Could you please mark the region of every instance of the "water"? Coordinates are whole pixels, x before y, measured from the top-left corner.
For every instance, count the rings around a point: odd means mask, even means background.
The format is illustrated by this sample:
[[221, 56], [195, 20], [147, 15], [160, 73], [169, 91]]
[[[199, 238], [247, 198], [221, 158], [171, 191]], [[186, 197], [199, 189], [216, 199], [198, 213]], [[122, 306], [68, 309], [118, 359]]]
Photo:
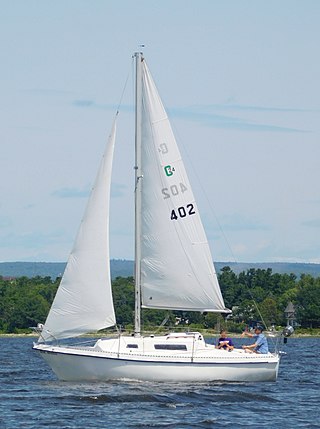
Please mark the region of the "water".
[[274, 383], [194, 383], [190, 384], [174, 383], [116, 382], [88, 384], [59, 382], [38, 354], [31, 350], [33, 338], [7, 338], [0, 338], [0, 429], [7, 429], [58, 429], [149, 428], [167, 428], [182, 429], [239, 427], [244, 428], [320, 428], [318, 413], [320, 402], [320, 383], [319, 356], [320, 338], [290, 339], [285, 347], [287, 355], [282, 358], [278, 381]]

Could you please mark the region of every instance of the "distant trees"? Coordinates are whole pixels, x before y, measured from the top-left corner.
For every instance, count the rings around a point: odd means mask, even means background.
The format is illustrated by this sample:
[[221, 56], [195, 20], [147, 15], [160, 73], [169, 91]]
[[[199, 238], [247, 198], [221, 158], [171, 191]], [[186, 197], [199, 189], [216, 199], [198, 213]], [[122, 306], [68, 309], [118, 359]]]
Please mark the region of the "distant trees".
[[295, 300], [297, 304], [298, 318], [302, 326], [311, 328], [320, 326], [320, 277], [314, 278], [309, 275], [302, 275], [300, 280], [297, 285], [297, 291]]
[[[244, 325], [256, 320], [262, 320], [268, 325], [286, 325], [284, 311], [289, 301], [293, 303], [296, 309], [297, 322], [306, 328], [315, 328], [320, 327], [320, 277], [315, 278], [309, 275], [302, 275], [299, 280], [294, 274], [284, 274], [272, 273], [272, 269], [250, 269], [237, 275], [227, 266], [222, 269], [218, 276], [226, 306], [234, 311], [229, 323]], [[60, 282], [60, 278], [53, 280], [49, 277], [36, 276], [32, 278], [24, 277], [6, 279], [0, 276], [0, 331], [4, 333], [17, 332], [44, 322]], [[217, 321], [219, 315], [212, 313], [204, 314], [193, 312], [187, 312], [151, 310], [142, 310], [142, 321], [144, 329], [159, 326], [165, 319], [168, 325], [188, 323], [200, 329], [213, 326]], [[117, 277], [113, 282], [113, 295], [117, 321], [123, 328], [132, 330], [134, 321], [134, 281], [132, 277]]]
[[133, 325], [132, 324], [134, 319], [134, 281], [133, 277], [129, 277], [125, 278], [121, 277], [117, 277], [112, 283], [112, 290], [115, 310], [117, 323], [124, 328], [129, 324]]
[[0, 331], [11, 333], [21, 329], [25, 329], [31, 326], [36, 326], [38, 322], [43, 322], [47, 315], [52, 301], [54, 297], [59, 283], [59, 279], [53, 282], [50, 277], [37, 277], [32, 278], [22, 277], [14, 279], [10, 279], [6, 280], [0, 277]]
[[234, 314], [238, 321], [242, 320], [248, 322], [251, 320], [264, 320], [267, 325], [275, 324], [280, 325], [285, 323], [284, 316], [284, 311], [289, 301], [295, 301], [297, 290], [297, 277], [293, 274], [284, 274], [272, 273], [272, 269], [250, 269], [241, 273], [237, 276], [227, 265], [221, 271], [219, 278], [221, 288], [227, 308], [231, 308], [235, 307]]

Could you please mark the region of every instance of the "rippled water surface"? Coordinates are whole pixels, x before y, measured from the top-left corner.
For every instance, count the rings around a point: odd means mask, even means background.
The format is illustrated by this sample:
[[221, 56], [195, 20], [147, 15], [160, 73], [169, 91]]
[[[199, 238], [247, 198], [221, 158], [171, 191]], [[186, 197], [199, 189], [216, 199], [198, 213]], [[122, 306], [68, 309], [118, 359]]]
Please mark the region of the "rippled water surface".
[[152, 428], [172, 428], [176, 429], [229, 427], [252, 428], [320, 428], [319, 408], [320, 404], [320, 373], [319, 368], [320, 338], [290, 338], [284, 349], [288, 354], [282, 358], [278, 381], [274, 383], [210, 383], [188, 384], [176, 383], [116, 382], [88, 384], [59, 382], [39, 355], [31, 349], [34, 338], [0, 338], [0, 429], [24, 429], [53, 429]]

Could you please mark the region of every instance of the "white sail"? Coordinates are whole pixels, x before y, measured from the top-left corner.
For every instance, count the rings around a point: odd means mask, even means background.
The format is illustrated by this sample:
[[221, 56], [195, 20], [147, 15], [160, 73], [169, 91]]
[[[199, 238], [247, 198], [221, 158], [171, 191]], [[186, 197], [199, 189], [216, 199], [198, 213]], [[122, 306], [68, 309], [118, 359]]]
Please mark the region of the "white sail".
[[150, 308], [198, 311], [213, 311], [222, 312], [227, 311], [220, 290], [209, 247], [189, 181], [166, 113], [154, 83], [144, 60], [142, 66], [142, 147], [141, 152], [142, 180], [140, 180], [142, 197], [141, 244], [141, 274], [142, 306]]
[[111, 289], [109, 246], [109, 217], [110, 191], [112, 167], [116, 128], [114, 123], [98, 173], [73, 249], [69, 258], [65, 272], [46, 321], [39, 341], [68, 338], [77, 336], [87, 332], [95, 331], [116, 324]]

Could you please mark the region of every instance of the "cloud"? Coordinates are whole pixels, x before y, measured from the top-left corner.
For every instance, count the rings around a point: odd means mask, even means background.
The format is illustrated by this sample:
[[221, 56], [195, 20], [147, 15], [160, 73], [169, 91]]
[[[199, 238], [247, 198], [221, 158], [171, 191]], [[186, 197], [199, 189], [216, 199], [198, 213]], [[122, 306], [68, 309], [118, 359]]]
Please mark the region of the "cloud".
[[[63, 188], [55, 190], [50, 194], [55, 197], [65, 199], [63, 198], [68, 198], [72, 199], [77, 198], [88, 198], [90, 194], [91, 190], [89, 187], [85, 189], [69, 188]], [[127, 188], [127, 186], [119, 183], [112, 183], [111, 190], [111, 197], [114, 198], [118, 198], [124, 196]]]
[[0, 244], [0, 248], [5, 249], [14, 248], [14, 249], [19, 247], [24, 248], [42, 248], [46, 245], [54, 243], [59, 239], [60, 245], [66, 235], [61, 231], [54, 231], [48, 234], [44, 234], [40, 232], [30, 232], [19, 234], [10, 233], [5, 235], [1, 236]]
[[74, 100], [72, 104], [77, 107], [94, 107], [96, 106], [94, 101], [90, 100], [83, 99], [81, 100]]
[[266, 225], [256, 220], [246, 218], [241, 215], [234, 213], [234, 214], [223, 217], [225, 218], [220, 222], [223, 230], [234, 231], [250, 231], [257, 230], [261, 231], [270, 230], [269, 226]]
[[112, 111], [116, 112], [118, 110], [125, 112], [133, 112], [134, 110], [134, 106], [132, 105], [128, 105], [124, 104], [120, 106], [115, 104], [109, 104], [97, 103], [96, 101], [83, 98], [85, 99], [77, 99], [72, 101], [72, 105], [78, 108], [88, 108], [95, 109]]
[[56, 190], [51, 193], [52, 196], [60, 198], [86, 198], [89, 196], [90, 190], [88, 189], [65, 188], [64, 188], [63, 188]]
[[128, 187], [122, 184], [116, 183], [112, 183], [111, 190], [111, 197], [113, 198], [117, 198], [121, 197], [125, 195], [125, 192], [127, 188]]
[[[314, 111], [310, 109], [294, 108], [281, 108], [277, 107], [248, 105], [230, 104], [215, 104], [211, 105], [197, 105], [175, 108], [166, 108], [171, 117], [186, 119], [205, 124], [207, 126], [216, 128], [235, 129], [245, 131], [285, 132], [288, 133], [304, 133], [309, 131], [300, 129], [250, 121], [234, 116], [214, 113], [220, 111], [232, 111], [236, 114], [239, 112], [269, 112], [282, 113], [310, 112]], [[118, 110], [126, 112], [131, 112], [135, 109], [133, 105], [121, 105], [120, 107], [114, 104], [102, 104], [90, 99], [82, 98], [84, 99], [77, 99], [72, 102], [73, 106], [81, 108], [90, 108], [115, 111]]]
[[316, 218], [318, 219], [314, 219], [307, 221], [303, 222], [302, 225], [307, 227], [316, 228], [320, 228], [320, 218]]
[[259, 106], [229, 105], [221, 104], [223, 105], [205, 105], [201, 106], [197, 105], [184, 108], [180, 108], [168, 109], [171, 116], [179, 118], [186, 119], [198, 122], [210, 127], [218, 128], [233, 129], [245, 131], [285, 132], [288, 133], [304, 133], [308, 131], [296, 128], [286, 127], [282, 127], [278, 125], [269, 124], [256, 122], [240, 118], [234, 115], [233, 116], [218, 114], [214, 112], [229, 110], [227, 111], [234, 111], [235, 114], [240, 111], [263, 112], [283, 112], [283, 113], [304, 111], [307, 112], [307, 110], [280, 108]]
[[[229, 241], [229, 232], [234, 233], [242, 233], [246, 234], [252, 231], [270, 231], [270, 226], [262, 223], [256, 219], [251, 219], [247, 218], [237, 213], [231, 215], [227, 215], [222, 218], [218, 220], [216, 217], [216, 222], [213, 222], [205, 216], [202, 216], [203, 224], [204, 222], [207, 237], [209, 241], [213, 241], [215, 242], [221, 239], [226, 243], [230, 242]], [[262, 245], [265, 246], [265, 243]]]
[[202, 110], [204, 109], [209, 110], [226, 110], [243, 111], [276, 112], [282, 112], [286, 113], [291, 112], [293, 113], [298, 112], [313, 112], [318, 110], [309, 109], [301, 108], [291, 108], [284, 107], [282, 108], [280, 107], [266, 106], [250, 105], [232, 104], [227, 103], [223, 104], [216, 104], [201, 106], [193, 106]]
[[320, 203], [320, 199], [312, 199], [305, 201], [308, 202], [310, 204], [319, 205]]
[[2, 228], [7, 227], [12, 225], [12, 219], [7, 216], [0, 216], [0, 228]]
[[64, 96], [62, 97], [67, 96], [74, 95], [73, 91], [57, 89], [43, 88], [32, 88], [30, 89], [26, 89], [21, 92], [23, 92], [32, 94], [38, 96], [36, 95], [43, 96], [41, 95], [48, 96], [55, 96], [53, 97], [59, 96], [57, 97]]

